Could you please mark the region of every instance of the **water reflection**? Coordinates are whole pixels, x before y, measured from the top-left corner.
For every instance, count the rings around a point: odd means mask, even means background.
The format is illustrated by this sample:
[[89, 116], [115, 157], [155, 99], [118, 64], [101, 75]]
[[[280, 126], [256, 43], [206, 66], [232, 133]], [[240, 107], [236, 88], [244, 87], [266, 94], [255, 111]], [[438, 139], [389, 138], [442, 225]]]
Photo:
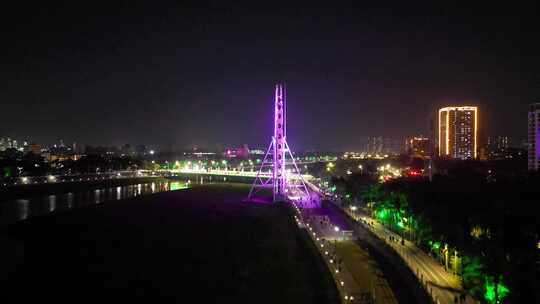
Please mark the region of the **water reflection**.
[[[168, 182], [156, 182], [117, 187], [104, 188], [72, 193], [67, 193], [7, 201], [0, 202], [0, 225], [3, 225], [26, 219], [30, 217], [69, 209], [94, 204], [100, 204], [104, 202], [124, 199], [152, 193], [185, 189], [190, 186], [190, 182], [182, 181], [172, 181]], [[204, 183], [201, 179], [200, 184]]]
[[122, 191], [122, 187], [117, 187], [116, 190], [116, 199], [119, 200], [121, 199]]
[[73, 193], [69, 192], [66, 197], [67, 206], [68, 208], [72, 208], [73, 200]]
[[17, 205], [17, 209], [18, 213], [17, 220], [23, 220], [27, 218], [28, 217], [29, 205], [29, 200], [25, 199], [20, 199], [16, 200]]
[[56, 208], [56, 200], [57, 196], [55, 195], [51, 195], [49, 196], [48, 197], [48, 208], [49, 212], [53, 212]]
[[[188, 188], [188, 183], [180, 182], [171, 182], [169, 186], [171, 191], [177, 190], [184, 189]], [[201, 183], [202, 185], [202, 182]]]

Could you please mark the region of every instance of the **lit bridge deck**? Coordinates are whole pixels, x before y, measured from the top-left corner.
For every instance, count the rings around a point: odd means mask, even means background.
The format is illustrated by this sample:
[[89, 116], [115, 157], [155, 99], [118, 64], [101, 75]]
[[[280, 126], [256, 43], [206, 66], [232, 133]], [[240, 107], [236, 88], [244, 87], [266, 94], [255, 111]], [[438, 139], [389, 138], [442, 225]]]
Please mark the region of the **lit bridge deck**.
[[[158, 172], [162, 173], [181, 174], [209, 175], [218, 176], [231, 176], [246, 177], [250, 177], [255, 178], [257, 174], [257, 171], [228, 170], [198, 169], [200, 170], [194, 169], [171, 169], [169, 170], [159, 170]], [[260, 177], [263, 178], [271, 178], [272, 174], [270, 170], [269, 172], [261, 172]], [[307, 174], [301, 176], [306, 180], [311, 180], [313, 177]]]

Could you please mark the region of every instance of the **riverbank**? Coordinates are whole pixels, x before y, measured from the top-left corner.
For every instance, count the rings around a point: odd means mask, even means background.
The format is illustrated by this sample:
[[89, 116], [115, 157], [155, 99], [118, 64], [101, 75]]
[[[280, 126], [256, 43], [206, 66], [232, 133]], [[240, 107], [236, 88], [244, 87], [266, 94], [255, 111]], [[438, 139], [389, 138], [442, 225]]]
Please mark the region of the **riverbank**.
[[119, 178], [100, 180], [93, 180], [40, 184], [22, 184], [6, 187], [0, 187], [0, 204], [2, 201], [55, 194], [59, 194], [71, 192], [80, 192], [95, 189], [129, 185], [133, 184], [164, 181], [168, 179], [161, 177], [131, 177], [127, 178]]
[[235, 184], [211, 184], [183, 190], [138, 197], [100, 205], [89, 206], [12, 225], [1, 233], [3, 253], [2, 261], [4, 294], [18, 299], [63, 302], [133, 301], [160, 302], [245, 303], [335, 303], [339, 301], [332, 278], [323, 271], [322, 262], [293, 221], [288, 206], [277, 204], [251, 204], [242, 202], [249, 190], [249, 185]]

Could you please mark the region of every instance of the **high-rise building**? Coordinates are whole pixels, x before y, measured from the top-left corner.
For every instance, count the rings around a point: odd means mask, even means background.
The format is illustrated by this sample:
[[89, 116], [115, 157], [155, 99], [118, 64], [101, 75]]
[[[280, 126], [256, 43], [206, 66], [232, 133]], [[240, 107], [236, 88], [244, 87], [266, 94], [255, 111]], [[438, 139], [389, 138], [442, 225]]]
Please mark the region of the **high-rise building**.
[[41, 145], [40, 145], [36, 143], [30, 143], [30, 144], [26, 146], [28, 146], [28, 152], [32, 153], [36, 155], [40, 155], [41, 153]]
[[429, 138], [428, 138], [421, 135], [419, 136], [415, 136], [407, 139], [406, 142], [406, 152], [411, 155], [417, 157], [425, 157], [429, 156], [430, 149], [429, 144]]
[[369, 137], [368, 140], [367, 146], [367, 150], [368, 154], [374, 155], [378, 154], [382, 154], [382, 137]]
[[381, 137], [368, 137], [366, 145], [366, 153], [370, 155], [382, 155], [383, 153], [383, 138]]
[[529, 106], [528, 119], [528, 170], [538, 170], [540, 167], [540, 103], [534, 103]]
[[398, 154], [400, 151], [402, 146], [399, 141], [392, 139], [394, 138], [389, 138], [381, 136], [371, 136], [367, 138], [364, 153], [373, 157], [378, 156], [391, 155]]
[[478, 108], [474, 106], [463, 106], [459, 107], [446, 107], [439, 110], [438, 138], [439, 148], [439, 156], [460, 159], [471, 159], [477, 157], [478, 123]]
[[393, 154], [393, 140], [390, 138], [383, 138], [382, 153], [383, 154], [388, 155]]
[[509, 147], [509, 138], [506, 136], [490, 136], [487, 138], [486, 153], [487, 159], [500, 159], [505, 158]]

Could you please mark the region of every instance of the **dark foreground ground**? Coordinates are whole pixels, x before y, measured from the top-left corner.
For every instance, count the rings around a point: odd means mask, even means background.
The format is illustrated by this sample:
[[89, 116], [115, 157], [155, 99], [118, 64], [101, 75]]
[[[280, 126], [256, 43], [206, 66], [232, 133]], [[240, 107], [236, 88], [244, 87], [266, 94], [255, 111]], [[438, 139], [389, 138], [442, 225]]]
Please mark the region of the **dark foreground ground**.
[[65, 213], [37, 218], [10, 227], [0, 232], [1, 266], [0, 298], [15, 300], [20, 303], [36, 300], [48, 303], [112, 302], [187, 303], [337, 303], [337, 294], [331, 278], [313, 247], [293, 223], [285, 205], [246, 204], [241, 201], [249, 189], [246, 185], [220, 184], [152, 195], [73, 210]]

